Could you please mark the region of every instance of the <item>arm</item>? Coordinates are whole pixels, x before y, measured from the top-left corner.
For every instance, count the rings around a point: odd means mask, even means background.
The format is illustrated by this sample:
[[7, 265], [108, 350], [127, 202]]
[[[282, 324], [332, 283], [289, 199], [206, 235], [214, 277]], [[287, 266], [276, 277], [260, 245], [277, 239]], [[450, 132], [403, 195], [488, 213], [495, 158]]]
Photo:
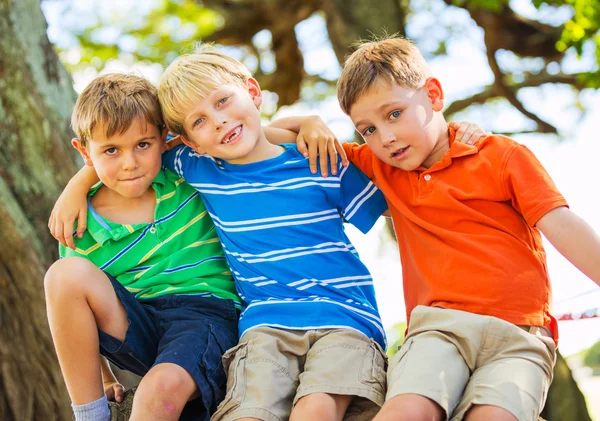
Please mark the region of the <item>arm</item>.
[[565, 207], [560, 207], [550, 211], [540, 218], [536, 225], [554, 247], [576, 267], [587, 276], [600, 286], [600, 266], [598, 263], [600, 260], [600, 236], [585, 221]]
[[81, 238], [86, 229], [87, 219], [87, 195], [90, 188], [99, 181], [98, 177], [93, 167], [84, 166], [69, 182], [57, 200], [50, 216], [48, 226], [51, 233], [61, 244], [75, 250], [75, 245], [73, 239], [73, 229], [75, 221], [78, 221], [77, 236]]
[[[322, 119], [318, 116], [309, 116], [307, 117], [288, 117], [276, 120], [270, 124], [270, 130], [281, 129], [296, 133], [298, 133], [291, 142], [287, 139], [291, 138], [288, 133], [285, 140], [283, 134], [281, 139], [273, 140], [273, 143], [296, 143], [299, 151], [305, 156], [309, 158], [311, 173], [316, 174], [317, 170], [317, 154], [320, 158], [319, 160], [322, 176], [327, 177], [328, 159], [329, 158], [333, 175], [337, 174], [337, 167], [338, 153], [341, 158], [344, 166], [348, 166], [348, 161], [341, 144]], [[266, 130], [265, 133], [270, 142], [269, 135]]]
[[123, 398], [124, 391], [124, 387], [119, 382], [114, 375], [106, 358], [101, 356], [101, 367], [103, 383], [104, 391], [106, 395], [108, 400], [114, 400], [117, 402], [121, 402]]

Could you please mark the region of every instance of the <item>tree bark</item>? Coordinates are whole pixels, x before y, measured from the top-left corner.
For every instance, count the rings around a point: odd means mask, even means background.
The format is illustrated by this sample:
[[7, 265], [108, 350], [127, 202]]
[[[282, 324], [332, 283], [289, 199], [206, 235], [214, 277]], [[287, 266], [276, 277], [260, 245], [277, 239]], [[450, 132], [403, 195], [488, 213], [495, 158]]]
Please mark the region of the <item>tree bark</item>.
[[47, 221], [53, 202], [70, 176], [76, 171], [76, 158], [67, 142], [70, 138], [69, 117], [75, 98], [71, 78], [60, 63], [46, 35], [47, 26], [38, 0], [0, 0], [0, 128], [0, 143], [2, 150], [0, 157], [0, 419], [4, 421], [55, 420], [70, 420], [69, 401], [56, 358], [46, 318], [43, 285], [43, 277], [46, 269], [57, 256], [57, 245], [48, 233]]

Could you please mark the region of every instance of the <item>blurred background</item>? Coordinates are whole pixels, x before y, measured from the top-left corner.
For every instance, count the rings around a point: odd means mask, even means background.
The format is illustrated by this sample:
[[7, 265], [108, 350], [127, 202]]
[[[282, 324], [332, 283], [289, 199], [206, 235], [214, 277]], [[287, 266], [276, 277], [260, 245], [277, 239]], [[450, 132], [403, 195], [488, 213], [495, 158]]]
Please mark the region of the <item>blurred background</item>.
[[[264, 123], [283, 116], [319, 114], [343, 141], [356, 141], [353, 126], [338, 106], [334, 88], [344, 59], [356, 41], [385, 33], [409, 36], [420, 47], [446, 91], [446, 118], [475, 122], [487, 131], [509, 134], [535, 152], [575, 211], [600, 233], [599, 157], [600, 87], [600, 6], [597, 0], [195, 0], [42, 0], [0, 0], [0, 281], [0, 420], [70, 420], [70, 408], [46, 322], [42, 281], [45, 270], [57, 256], [56, 243], [48, 234], [46, 224], [54, 200], [81, 163], [70, 145], [69, 117], [77, 94], [97, 75], [109, 72], [135, 72], [157, 83], [165, 67], [182, 52], [190, 51], [196, 41], [210, 42], [244, 63], [255, 74], [265, 92]], [[554, 311], [560, 326], [559, 360], [544, 417], [554, 421], [600, 420], [600, 289], [547, 244], [548, 264], [554, 290]], [[384, 219], [366, 236], [348, 226], [349, 236], [375, 277], [377, 296], [390, 345], [388, 352], [393, 354], [402, 340], [405, 316], [400, 262], [395, 241]]]

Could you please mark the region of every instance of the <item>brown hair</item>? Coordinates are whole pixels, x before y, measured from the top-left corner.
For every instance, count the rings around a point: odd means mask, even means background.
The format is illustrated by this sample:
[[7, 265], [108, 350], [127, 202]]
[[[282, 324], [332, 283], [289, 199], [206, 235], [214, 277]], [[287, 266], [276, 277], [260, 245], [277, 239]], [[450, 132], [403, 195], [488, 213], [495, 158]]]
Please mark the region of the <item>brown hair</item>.
[[246, 82], [251, 76], [249, 70], [240, 62], [213, 49], [208, 45], [202, 45], [197, 47], [194, 53], [181, 56], [169, 65], [162, 77], [159, 86], [159, 98], [164, 114], [166, 125], [173, 133], [186, 135], [183, 121], [186, 113], [201, 99], [207, 96], [222, 84], [234, 83], [244, 87]]
[[101, 126], [107, 138], [127, 131], [136, 117], [141, 117], [148, 123], [162, 129], [164, 125], [156, 88], [146, 79], [139, 76], [113, 73], [100, 76], [93, 80], [78, 97], [72, 114], [71, 123], [73, 129], [84, 147], [91, 138], [94, 128]]
[[389, 37], [368, 42], [362, 43], [359, 48], [347, 58], [337, 86], [337, 94], [340, 105], [343, 111], [348, 115], [352, 106], [360, 96], [370, 89], [379, 79], [408, 88], [416, 89], [420, 88], [431, 74], [426, 62], [417, 47], [409, 39], [398, 37]]

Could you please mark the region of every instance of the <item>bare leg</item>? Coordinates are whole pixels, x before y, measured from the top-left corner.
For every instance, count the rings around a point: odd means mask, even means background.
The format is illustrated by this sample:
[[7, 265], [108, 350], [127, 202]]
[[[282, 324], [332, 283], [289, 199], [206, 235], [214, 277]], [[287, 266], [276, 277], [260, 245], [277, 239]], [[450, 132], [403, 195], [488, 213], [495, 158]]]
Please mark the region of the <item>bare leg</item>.
[[88, 260], [77, 257], [69, 257], [54, 263], [47, 272], [44, 280], [48, 318], [55, 347], [67, 388], [72, 401], [76, 405], [92, 402], [102, 397], [104, 393], [100, 365], [98, 329], [120, 340], [124, 340], [128, 325], [125, 309], [115, 293], [111, 283], [104, 273]]
[[446, 419], [445, 411], [437, 404], [431, 400], [423, 396], [414, 394], [403, 394], [394, 397], [387, 401], [382, 408], [373, 421], [442, 421]]
[[474, 405], [467, 413], [465, 417], [465, 421], [518, 421], [516, 417], [506, 410], [502, 408], [496, 406], [488, 405]]
[[290, 421], [303, 421], [308, 420], [331, 421], [341, 421], [353, 397], [352, 395], [344, 395], [321, 393], [312, 393], [299, 399], [293, 408], [290, 417]]
[[177, 421], [186, 403], [190, 400], [199, 396], [198, 386], [188, 371], [177, 365], [169, 363], [163, 363], [155, 366], [144, 376], [136, 392], [133, 405], [130, 421], [144, 421], [148, 420], [161, 421]]

